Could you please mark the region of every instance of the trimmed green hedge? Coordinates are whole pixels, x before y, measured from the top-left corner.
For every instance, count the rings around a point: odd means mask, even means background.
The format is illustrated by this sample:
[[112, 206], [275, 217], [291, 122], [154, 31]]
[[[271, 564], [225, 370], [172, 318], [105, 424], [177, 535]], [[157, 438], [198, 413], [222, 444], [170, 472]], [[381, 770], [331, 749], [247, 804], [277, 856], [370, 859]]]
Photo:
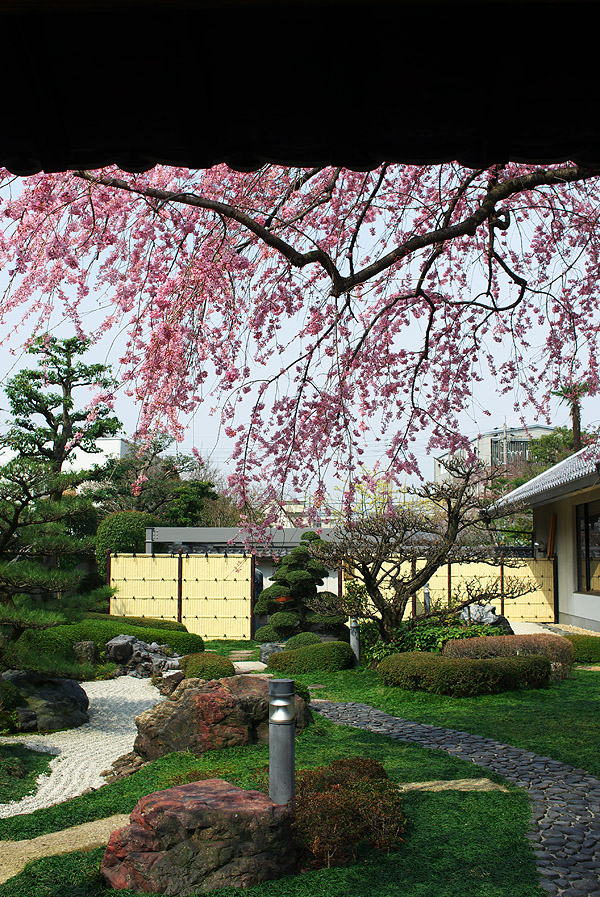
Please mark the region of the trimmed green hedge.
[[292, 650], [310, 645], [321, 643], [321, 638], [316, 633], [310, 632], [300, 632], [287, 640], [285, 644], [285, 650]]
[[282, 652], [270, 655], [267, 666], [270, 669], [280, 672], [301, 674], [316, 671], [337, 671], [350, 668], [354, 662], [354, 656], [351, 648], [347, 643], [333, 641]]
[[550, 681], [551, 663], [548, 657], [528, 655], [479, 659], [450, 657], [423, 652], [407, 652], [385, 657], [379, 665], [377, 672], [384, 685], [395, 686], [409, 690], [425, 690], [433, 693], [461, 697], [495, 693], [524, 688], [529, 689], [547, 687]]
[[464, 639], [447, 642], [442, 649], [444, 656], [482, 659], [493, 657], [533, 655], [540, 655], [548, 657], [552, 665], [552, 679], [559, 680], [566, 678], [572, 667], [574, 654], [572, 644], [562, 636], [547, 634], [527, 634], [525, 635], [505, 635], [493, 637]]
[[73, 643], [84, 640], [94, 641], [102, 657], [105, 650], [106, 642], [121, 634], [131, 635], [142, 641], [149, 643], [168, 644], [175, 653], [182, 655], [203, 652], [204, 643], [201, 637], [192, 633], [137, 626], [127, 622], [125, 618], [106, 617], [104, 620], [86, 619], [71, 625], [59, 626], [44, 630], [27, 630], [12, 647], [12, 656], [17, 665], [20, 647], [30, 656], [33, 650], [43, 656], [50, 654], [62, 657], [72, 663], [75, 659], [72, 647]]
[[600, 663], [600, 636], [591, 636], [580, 634], [573, 634], [569, 633], [564, 637], [572, 644], [574, 651], [574, 661], [577, 663], [591, 664]]
[[127, 616], [121, 617], [117, 617], [102, 613], [91, 612], [84, 615], [84, 619], [90, 619], [104, 621], [109, 620], [118, 619], [129, 625], [140, 627], [185, 632], [189, 631], [185, 625], [174, 620], [148, 617]]
[[307, 686], [302, 683], [298, 681], [294, 681], [294, 690], [295, 694], [304, 700], [306, 704], [310, 704], [311, 698], [310, 691]]
[[224, 678], [235, 675], [235, 669], [232, 661], [228, 658], [212, 652], [204, 652], [200, 653], [189, 654], [181, 659], [181, 667], [187, 678], [198, 678], [207, 680]]

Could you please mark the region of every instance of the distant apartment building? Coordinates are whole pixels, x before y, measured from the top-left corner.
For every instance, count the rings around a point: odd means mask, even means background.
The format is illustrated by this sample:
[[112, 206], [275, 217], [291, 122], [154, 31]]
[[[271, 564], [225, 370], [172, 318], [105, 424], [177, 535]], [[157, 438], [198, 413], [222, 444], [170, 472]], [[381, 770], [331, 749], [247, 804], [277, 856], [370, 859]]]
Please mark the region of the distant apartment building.
[[[526, 428], [498, 428], [479, 435], [471, 440], [471, 446], [476, 456], [490, 468], [499, 467], [506, 467], [528, 459], [529, 443], [531, 439], [537, 439], [554, 431], [553, 427], [537, 424]], [[434, 459], [434, 482], [442, 482], [448, 475], [443, 463], [451, 458], [451, 454], [447, 453], [439, 458]], [[453, 455], [460, 457], [466, 455], [465, 451], [461, 450]]]

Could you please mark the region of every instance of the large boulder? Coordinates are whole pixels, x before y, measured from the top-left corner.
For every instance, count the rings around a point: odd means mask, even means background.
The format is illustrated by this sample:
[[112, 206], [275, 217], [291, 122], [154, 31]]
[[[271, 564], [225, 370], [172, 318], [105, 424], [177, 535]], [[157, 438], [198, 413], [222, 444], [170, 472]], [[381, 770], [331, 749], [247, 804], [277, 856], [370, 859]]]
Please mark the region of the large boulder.
[[17, 689], [22, 700], [22, 705], [16, 709], [20, 731], [51, 731], [79, 727], [89, 720], [87, 712], [89, 704], [88, 698], [84, 690], [75, 680], [49, 677], [34, 672], [10, 670], [2, 673], [2, 679], [11, 683]]
[[297, 854], [291, 832], [292, 814], [290, 807], [275, 804], [264, 793], [244, 790], [219, 779], [208, 779], [153, 793], [140, 799], [130, 817], [130, 824], [112, 833], [101, 864], [101, 873], [113, 889], [127, 888], [144, 892], [186, 896], [226, 887], [249, 887], [296, 871]]
[[[189, 751], [198, 756], [209, 750], [248, 744], [268, 742], [268, 678], [250, 675], [238, 675], [217, 680], [184, 679], [168, 699], [156, 705], [136, 718], [138, 733], [134, 746], [134, 751], [148, 761], [174, 751]], [[296, 729], [302, 729], [312, 721], [312, 714], [303, 699], [296, 695]]]

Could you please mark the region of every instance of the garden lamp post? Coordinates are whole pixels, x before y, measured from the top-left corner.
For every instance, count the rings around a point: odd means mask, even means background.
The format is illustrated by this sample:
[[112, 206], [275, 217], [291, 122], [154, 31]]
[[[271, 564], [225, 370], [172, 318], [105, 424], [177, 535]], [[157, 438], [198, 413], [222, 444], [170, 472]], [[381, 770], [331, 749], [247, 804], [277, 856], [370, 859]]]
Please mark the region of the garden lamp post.
[[272, 679], [269, 683], [269, 795], [275, 804], [286, 804], [293, 801], [295, 781], [295, 698], [294, 681], [290, 679]]

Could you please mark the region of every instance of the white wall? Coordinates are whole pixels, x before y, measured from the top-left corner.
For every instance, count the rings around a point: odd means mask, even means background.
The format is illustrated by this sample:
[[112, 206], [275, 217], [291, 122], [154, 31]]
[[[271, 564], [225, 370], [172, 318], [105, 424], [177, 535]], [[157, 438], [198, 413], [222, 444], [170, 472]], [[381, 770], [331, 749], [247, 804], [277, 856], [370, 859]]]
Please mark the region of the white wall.
[[534, 532], [536, 541], [542, 541], [547, 550], [552, 514], [556, 515], [555, 549], [558, 561], [559, 622], [593, 630], [600, 631], [600, 595], [581, 593], [577, 591], [576, 505], [600, 499], [600, 487], [594, 487], [563, 499], [534, 508]]

